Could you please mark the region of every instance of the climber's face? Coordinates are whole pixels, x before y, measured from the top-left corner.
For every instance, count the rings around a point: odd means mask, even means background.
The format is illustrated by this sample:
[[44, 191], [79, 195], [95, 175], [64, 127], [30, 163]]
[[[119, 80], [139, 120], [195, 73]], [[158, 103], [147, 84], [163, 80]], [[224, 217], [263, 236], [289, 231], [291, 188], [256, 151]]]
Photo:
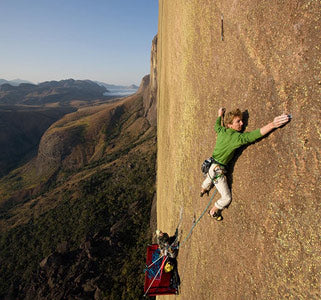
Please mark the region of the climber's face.
[[228, 124], [228, 127], [237, 131], [241, 131], [242, 130], [243, 122], [241, 118], [237, 116], [235, 117], [234, 118], [232, 124]]

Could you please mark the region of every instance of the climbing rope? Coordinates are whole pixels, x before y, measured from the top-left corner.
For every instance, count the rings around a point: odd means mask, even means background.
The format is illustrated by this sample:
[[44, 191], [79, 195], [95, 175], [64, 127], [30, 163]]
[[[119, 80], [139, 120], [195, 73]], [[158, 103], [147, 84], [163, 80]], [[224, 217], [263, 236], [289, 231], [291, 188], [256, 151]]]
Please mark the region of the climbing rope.
[[[205, 214], [209, 208], [217, 192], [217, 189], [215, 189], [206, 207], [200, 216], [196, 221], [193, 221], [193, 224], [188, 234], [181, 244], [180, 242], [177, 246], [173, 246], [177, 243], [178, 239], [178, 230], [180, 225], [182, 221], [183, 208], [181, 208], [179, 222], [175, 232], [176, 238], [174, 242], [166, 248], [169, 249], [178, 249], [183, 246], [190, 237], [194, 229], [199, 222]], [[168, 255], [160, 255], [160, 257], [149, 265], [144, 269], [144, 272], [148, 271], [151, 266], [152, 266], [161, 259], [163, 259], [162, 263], [152, 281], [146, 291], [144, 295], [145, 298], [147, 295], [156, 278], [164, 266], [168, 258]]]
[[183, 242], [179, 244], [179, 245], [174, 248], [177, 249], [183, 246], [185, 243], [190, 237], [194, 229], [198, 223], [204, 215], [208, 210], [213, 200], [216, 193], [217, 193], [217, 189], [215, 189], [215, 190], [209, 201], [209, 202], [204, 210], [200, 216], [197, 220], [198, 221], [193, 222], [193, 224], [190, 230], [190, 231], [186, 237], [183, 241]]
[[[202, 218], [208, 210], [217, 192], [217, 191], [216, 187], [207, 205], [198, 219], [195, 222], [195, 215], [194, 217], [193, 224], [189, 232], [184, 240], [180, 243], [178, 243], [179, 237], [179, 228], [182, 222], [183, 208], [181, 208], [180, 213], [179, 220], [175, 233], [175, 239], [171, 245], [166, 246], [166, 250], [170, 249], [174, 250], [178, 250], [180, 248], [185, 244], [192, 234], [193, 231]], [[144, 272], [147, 272], [150, 268], [151, 266], [155, 265], [158, 261], [162, 259], [162, 262], [157, 272], [149, 286], [146, 291], [144, 295], [145, 298], [156, 279], [156, 278], [163, 268], [168, 258], [167, 251], [165, 253], [165, 254], [160, 255], [157, 260], [156, 260], [149, 265], [144, 269]], [[208, 174], [213, 183], [215, 188], [214, 180], [218, 178], [216, 177], [213, 178]]]

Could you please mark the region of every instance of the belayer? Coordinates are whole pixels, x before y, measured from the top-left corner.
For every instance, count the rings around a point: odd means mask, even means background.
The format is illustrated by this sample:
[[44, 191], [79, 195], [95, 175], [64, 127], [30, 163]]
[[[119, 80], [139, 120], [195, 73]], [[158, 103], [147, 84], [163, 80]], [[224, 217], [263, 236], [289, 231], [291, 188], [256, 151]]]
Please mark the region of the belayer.
[[170, 237], [166, 232], [163, 232], [159, 230], [156, 230], [157, 243], [158, 243], [160, 251], [161, 256], [167, 256], [166, 265], [165, 263], [164, 270], [166, 273], [171, 272], [170, 288], [174, 288], [178, 290], [180, 283], [180, 278], [178, 273], [177, 262], [178, 248], [179, 244], [178, 237], [178, 230], [176, 230], [175, 235]]
[[175, 235], [170, 237], [169, 236], [166, 232], [163, 232], [159, 230], [156, 230], [157, 243], [159, 246], [160, 251], [161, 255], [163, 255], [167, 256], [171, 258], [176, 258], [178, 254], [178, 232], [176, 229]]
[[211, 165], [205, 179], [202, 184], [202, 189], [200, 194], [201, 198], [205, 193], [208, 194], [214, 183], [222, 198], [216, 201], [212, 209], [208, 212], [210, 216], [219, 221], [222, 220], [221, 211], [230, 204], [232, 199], [231, 192], [226, 179], [226, 167], [233, 157], [236, 149], [242, 146], [253, 142], [277, 128], [287, 123], [291, 119], [291, 115], [283, 114], [274, 118], [274, 120], [263, 127], [250, 132], [242, 132], [243, 120], [242, 112], [238, 109], [236, 109], [226, 114], [223, 127], [221, 123], [225, 113], [225, 108], [220, 108], [218, 111], [218, 117], [216, 121], [215, 128], [217, 135], [216, 143], [211, 159]]

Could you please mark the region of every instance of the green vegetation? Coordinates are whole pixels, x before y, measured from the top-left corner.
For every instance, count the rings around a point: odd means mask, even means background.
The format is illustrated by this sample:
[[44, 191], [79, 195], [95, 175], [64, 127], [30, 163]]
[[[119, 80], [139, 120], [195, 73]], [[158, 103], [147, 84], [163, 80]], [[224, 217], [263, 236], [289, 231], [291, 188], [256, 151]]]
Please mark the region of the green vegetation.
[[[0, 237], [0, 299], [9, 296], [15, 298], [24, 298], [30, 288], [44, 290], [50, 294], [51, 290], [63, 288], [75, 276], [95, 277], [98, 288], [107, 299], [140, 299], [143, 293], [144, 268], [146, 249], [150, 237], [149, 226], [151, 205], [155, 192], [155, 167], [156, 159], [155, 130], [145, 126], [132, 133], [125, 131], [139, 119], [142, 99], [137, 99], [135, 109], [129, 109], [123, 106], [116, 107], [108, 126], [102, 129], [105, 133], [105, 154], [98, 159], [75, 169], [58, 167], [47, 179], [40, 180], [32, 170], [32, 166], [13, 172], [1, 180], [1, 186], [6, 198], [1, 205], [0, 218], [6, 221]], [[40, 262], [45, 258], [56, 253], [59, 245], [68, 242], [68, 261], [66, 266], [61, 266], [65, 270], [57, 282], [49, 287], [45, 287], [48, 283], [48, 278], [42, 281]], [[79, 256], [86, 239], [96, 237], [102, 238], [94, 241], [99, 253], [90, 263], [95, 266], [93, 275], [80, 273], [89, 271], [78, 267], [84, 263], [78, 260], [89, 258]], [[81, 144], [83, 148], [93, 141], [85, 137], [86, 126], [69, 127], [68, 143], [71, 147]], [[32, 184], [36, 189], [25, 193], [19, 198], [9, 198], [15, 191], [27, 189]], [[19, 222], [13, 221], [14, 226], [10, 226], [11, 219], [20, 208]], [[49, 206], [43, 208], [42, 203]], [[41, 214], [36, 213], [41, 208]], [[27, 214], [25, 218], [24, 210]]]
[[50, 126], [53, 123], [62, 117], [62, 116], [75, 110], [71, 107], [46, 108], [21, 106], [4, 106], [0, 104], [0, 126], [1, 130], [0, 143], [0, 177], [7, 175], [12, 170], [25, 163], [35, 156], [39, 145], [40, 139], [43, 134]]
[[[72, 251], [77, 249], [84, 237], [99, 232], [111, 237], [118, 246], [114, 249], [106, 249], [106, 254], [99, 263], [99, 267], [105, 278], [101, 283], [100, 289], [111, 299], [118, 299], [122, 293], [126, 294], [126, 299], [138, 299], [142, 293], [144, 259], [146, 248], [149, 224], [151, 202], [155, 191], [155, 150], [151, 153], [135, 153], [129, 154], [125, 164], [119, 165], [115, 164], [105, 170], [98, 170], [92, 176], [81, 181], [74, 189], [63, 192], [63, 199], [57, 207], [36, 218], [30, 220], [28, 224], [18, 226], [1, 235], [0, 242], [1, 251], [0, 256], [1, 269], [0, 278], [0, 297], [5, 295], [12, 284], [26, 286], [30, 283], [31, 278], [36, 274], [40, 261], [54, 251], [59, 243], [68, 240]], [[73, 199], [72, 194], [77, 191], [79, 195], [78, 199]], [[116, 224], [116, 233], [110, 230]], [[118, 222], [122, 226], [117, 226]]]

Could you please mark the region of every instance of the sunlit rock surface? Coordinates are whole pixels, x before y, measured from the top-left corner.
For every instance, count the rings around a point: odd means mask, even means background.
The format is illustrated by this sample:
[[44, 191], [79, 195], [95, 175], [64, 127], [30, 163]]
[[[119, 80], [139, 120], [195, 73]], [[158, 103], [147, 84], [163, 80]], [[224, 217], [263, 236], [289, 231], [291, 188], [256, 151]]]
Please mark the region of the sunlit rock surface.
[[237, 107], [249, 113], [247, 131], [261, 127], [283, 112], [291, 113], [294, 118], [291, 122], [262, 140], [245, 148], [234, 163], [232, 191], [233, 200], [229, 208], [223, 212], [224, 221], [219, 223], [211, 219], [205, 214], [181, 249], [179, 255], [179, 271], [182, 281], [180, 299], [320, 299], [320, 145], [320, 97], [321, 93], [320, 26], [321, 6], [320, 1], [220, 1], [177, 0], [173, 1], [159, 1], [159, 28], [157, 45], [158, 123], [157, 217], [159, 229], [173, 233], [178, 222], [180, 210], [183, 206], [182, 240], [186, 237], [192, 225], [193, 215], [199, 217], [211, 198], [199, 198], [200, 186], [203, 179], [200, 169], [201, 162], [211, 155], [215, 141], [214, 125], [219, 107], [224, 106], [229, 110]]

